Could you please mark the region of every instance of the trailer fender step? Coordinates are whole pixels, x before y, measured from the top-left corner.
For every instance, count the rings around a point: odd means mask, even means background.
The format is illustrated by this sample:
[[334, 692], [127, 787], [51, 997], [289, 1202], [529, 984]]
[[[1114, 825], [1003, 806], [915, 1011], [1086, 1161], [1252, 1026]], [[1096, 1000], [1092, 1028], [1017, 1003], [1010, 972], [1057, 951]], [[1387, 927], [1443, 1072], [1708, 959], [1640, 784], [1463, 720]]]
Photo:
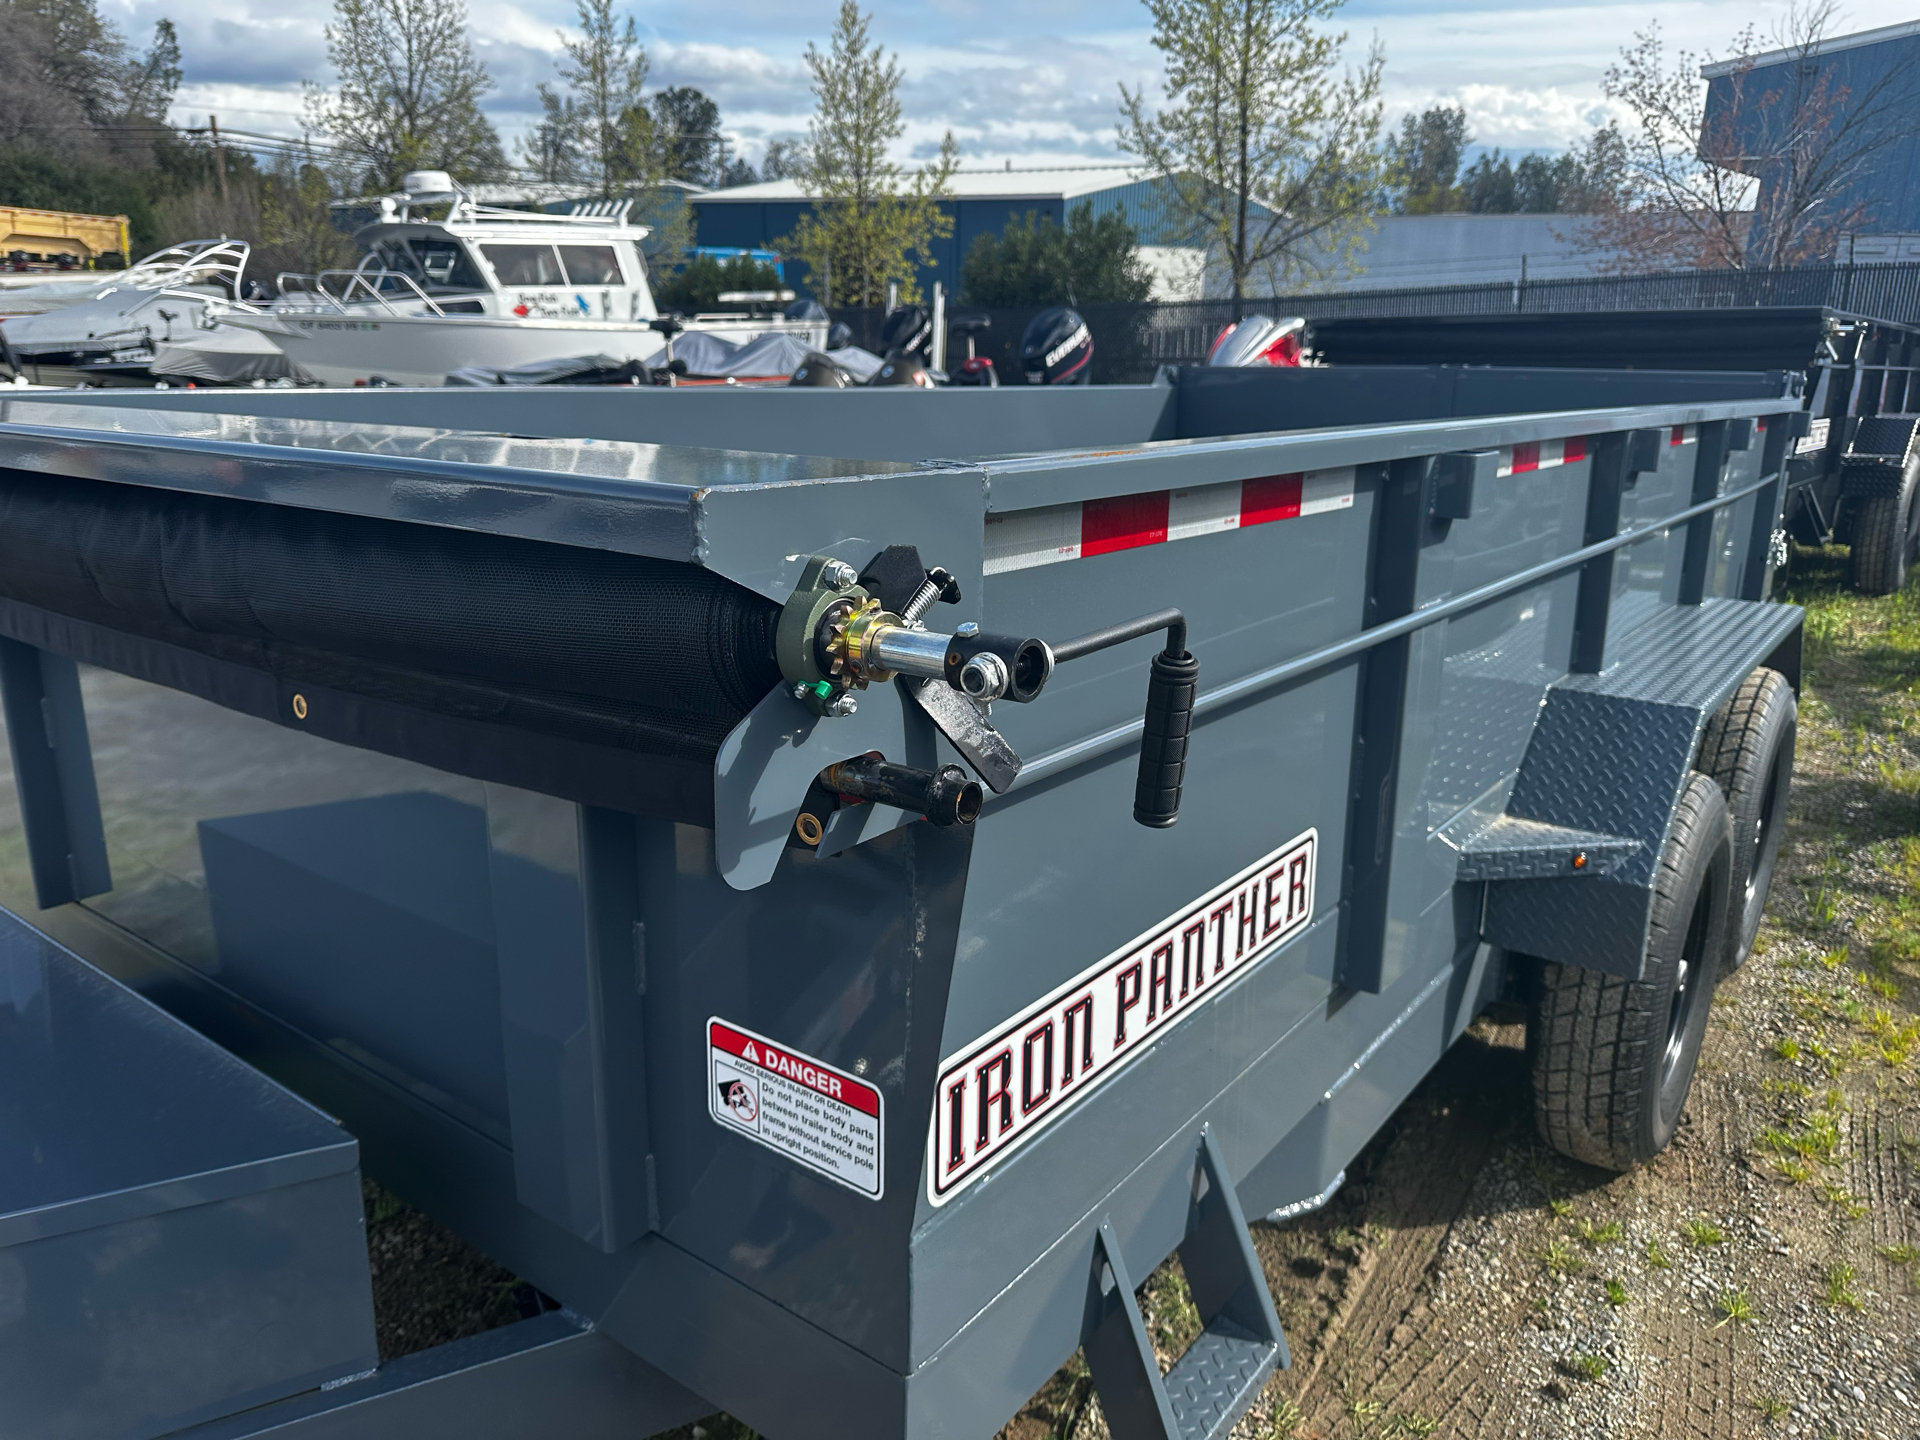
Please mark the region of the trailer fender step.
[[1450, 836], [1444, 828], [1439, 834], [1460, 849], [1457, 883], [1594, 876], [1609, 873], [1641, 849], [1641, 842], [1635, 838], [1500, 815], [1464, 837]]
[[1111, 1223], [1103, 1221], [1095, 1238], [1082, 1345], [1108, 1425], [1116, 1440], [1224, 1440], [1257, 1398], [1275, 1369], [1290, 1365], [1286, 1342], [1239, 1200], [1210, 1125], [1201, 1129], [1186, 1236], [1177, 1250], [1204, 1329], [1163, 1378], [1134, 1293], [1134, 1286]]
[[[1600, 673], [1571, 675], [1550, 686], [1503, 815], [1488, 826], [1488, 850], [1475, 858], [1462, 854], [1460, 881], [1474, 878], [1468, 867], [1503, 865], [1501, 846], [1510, 842], [1519, 853], [1515, 871], [1530, 858], [1560, 859], [1551, 872], [1488, 874], [1481, 938], [1510, 950], [1638, 981], [1642, 967], [1658, 860], [1707, 720], [1755, 667], [1765, 665], [1797, 678], [1801, 611], [1785, 605], [1710, 598], [1697, 605], [1670, 605], [1610, 646], [1610, 665]], [[1591, 836], [1587, 867], [1577, 867], [1558, 836], [1529, 853], [1523, 838], [1545, 832]], [[1603, 864], [1606, 868], [1589, 879], [1569, 880]]]

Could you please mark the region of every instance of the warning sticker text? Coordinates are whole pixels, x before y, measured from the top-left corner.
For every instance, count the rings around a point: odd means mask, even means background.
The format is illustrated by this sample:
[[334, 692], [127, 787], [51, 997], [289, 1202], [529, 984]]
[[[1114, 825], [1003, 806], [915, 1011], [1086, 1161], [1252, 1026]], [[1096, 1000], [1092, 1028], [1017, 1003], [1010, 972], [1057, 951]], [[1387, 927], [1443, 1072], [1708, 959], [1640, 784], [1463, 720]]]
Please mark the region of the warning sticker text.
[[713, 1120], [871, 1199], [883, 1194], [883, 1121], [881, 1092], [862, 1080], [715, 1017], [708, 1021], [709, 1103]]

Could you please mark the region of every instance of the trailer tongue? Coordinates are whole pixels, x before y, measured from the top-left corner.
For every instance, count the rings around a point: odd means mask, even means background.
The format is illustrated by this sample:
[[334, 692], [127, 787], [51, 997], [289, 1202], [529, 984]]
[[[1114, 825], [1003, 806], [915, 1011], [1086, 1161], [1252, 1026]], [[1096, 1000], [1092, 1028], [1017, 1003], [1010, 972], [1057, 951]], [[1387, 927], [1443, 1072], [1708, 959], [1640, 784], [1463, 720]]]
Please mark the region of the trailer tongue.
[[[1788, 772], [1800, 612], [1766, 600], [1798, 397], [1776, 377], [1510, 376], [1500, 375], [1210, 371], [1163, 386], [1052, 392], [676, 394], [505, 398], [523, 418], [598, 415], [619, 438], [520, 439], [471, 429], [472, 393], [158, 399], [142, 408], [0, 402], [0, 685], [16, 786], [0, 813], [0, 1029], [38, 1037], [0, 1097], [0, 1176], [48, 1155], [65, 1176], [57, 1246], [39, 1194], [0, 1187], [0, 1271], [26, 1277], [0, 1316], [0, 1430], [31, 1435], [644, 1435], [721, 1407], [771, 1436], [988, 1437], [1079, 1347], [1116, 1437], [1225, 1436], [1288, 1356], [1248, 1222], [1316, 1199], [1477, 1013], [1499, 1000], [1530, 1006], [1540, 1125], [1568, 1154], [1624, 1168], [1664, 1147], [1683, 1107], [1715, 977], [1739, 959], [1779, 841]], [[565, 1308], [377, 1365], [352, 1174], [365, 1168]], [[115, 1105], [75, 1108], [83, 1032], [111, 1049], [120, 1094], [200, 1075], [154, 1128], [141, 1208], [100, 1156]], [[1204, 1328], [1163, 1374], [1134, 1299], [1134, 1285], [1176, 1250]], [[235, 1180], [193, 1137], [231, 1112], [259, 1120]], [[734, 450], [648, 443], [721, 400]]]

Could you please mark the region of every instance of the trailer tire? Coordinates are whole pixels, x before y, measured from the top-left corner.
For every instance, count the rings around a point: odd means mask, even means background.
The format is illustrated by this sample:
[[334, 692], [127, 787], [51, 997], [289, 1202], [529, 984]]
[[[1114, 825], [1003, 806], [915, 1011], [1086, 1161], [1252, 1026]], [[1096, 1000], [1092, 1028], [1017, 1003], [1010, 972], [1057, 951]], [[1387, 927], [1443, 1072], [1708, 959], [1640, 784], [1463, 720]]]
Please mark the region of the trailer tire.
[[1694, 769], [1713, 778], [1726, 798], [1732, 827], [1733, 847], [1727, 944], [1721, 966], [1722, 976], [1739, 968], [1750, 955], [1761, 922], [1784, 830], [1797, 734], [1797, 703], [1788, 680], [1777, 671], [1760, 667], [1749, 674], [1732, 697], [1710, 718], [1701, 739]]
[[1651, 918], [1640, 980], [1628, 980], [1552, 961], [1543, 962], [1527, 1029], [1537, 1124], [1545, 1140], [1562, 1155], [1621, 1172], [1654, 1158], [1670, 1142], [1684, 1109], [1709, 1014], [1711, 995], [1725, 948], [1733, 841], [1725, 799], [1712, 779], [1695, 773], [1686, 783], [1657, 866]]
[[1920, 456], [1911, 456], [1906, 463], [1898, 495], [1856, 499], [1851, 506], [1855, 513], [1850, 539], [1850, 584], [1859, 593], [1874, 595], [1896, 594], [1903, 586], [1920, 542], [1920, 503], [1916, 503], [1916, 491], [1920, 491]]

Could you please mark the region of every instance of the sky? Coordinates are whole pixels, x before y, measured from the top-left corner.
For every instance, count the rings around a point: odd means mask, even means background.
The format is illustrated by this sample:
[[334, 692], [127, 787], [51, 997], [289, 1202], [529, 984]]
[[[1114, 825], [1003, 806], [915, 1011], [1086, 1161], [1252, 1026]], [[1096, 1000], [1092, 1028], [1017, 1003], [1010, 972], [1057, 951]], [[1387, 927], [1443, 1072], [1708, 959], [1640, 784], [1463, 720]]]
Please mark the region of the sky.
[[[1118, 160], [1115, 129], [1120, 85], [1158, 87], [1160, 72], [1146, 9], [1123, 0], [869, 0], [875, 38], [898, 54], [905, 70], [903, 160], [929, 155], [948, 128], [956, 135], [965, 166], [1042, 166]], [[1337, 18], [1356, 60], [1375, 39], [1386, 49], [1385, 102], [1388, 120], [1442, 101], [1464, 105], [1478, 149], [1559, 150], [1577, 143], [1609, 116], [1600, 77], [1632, 35], [1657, 17], [1671, 49], [1724, 54], [1737, 31], [1752, 22], [1764, 36], [1786, 15], [1786, 0], [1592, 0], [1580, 4], [1493, 0], [1450, 6], [1430, 0], [1351, 0]], [[803, 57], [810, 41], [825, 45], [838, 0], [633, 0], [629, 7], [652, 60], [651, 83], [696, 85], [719, 103], [725, 131], [750, 160], [773, 138], [803, 135], [811, 103]], [[323, 35], [331, 0], [229, 0], [185, 6], [178, 0], [101, 0], [134, 41], [144, 43], [157, 19], [170, 17], [179, 28], [185, 76], [172, 118], [198, 125], [215, 113], [224, 129], [299, 134], [303, 82], [328, 83]], [[553, 80], [559, 28], [573, 21], [573, 0], [468, 0], [476, 50], [496, 82], [484, 106], [511, 148], [539, 113], [535, 86]], [[1858, 0], [1840, 11], [1833, 34], [1913, 20], [1914, 0]]]

